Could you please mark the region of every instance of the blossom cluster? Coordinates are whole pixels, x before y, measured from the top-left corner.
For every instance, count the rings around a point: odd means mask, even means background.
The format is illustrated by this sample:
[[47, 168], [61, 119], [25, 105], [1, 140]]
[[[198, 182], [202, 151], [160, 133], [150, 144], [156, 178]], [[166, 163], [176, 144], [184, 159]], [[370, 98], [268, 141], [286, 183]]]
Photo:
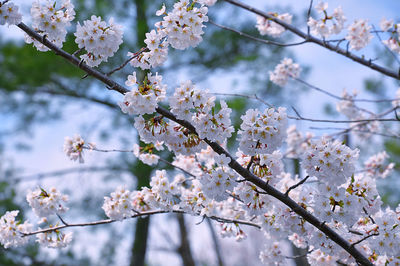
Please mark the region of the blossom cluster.
[[78, 21], [76, 33], [74, 34], [76, 37], [75, 41], [78, 45], [79, 48], [84, 48], [87, 52], [86, 54], [79, 56], [90, 66], [97, 66], [103, 61], [107, 62], [108, 57], [113, 56], [122, 42], [122, 26], [115, 24], [112, 18], [109, 20], [108, 24], [100, 18], [93, 15], [90, 20], [84, 21], [82, 26]]
[[[68, 201], [68, 196], [61, 193], [55, 188], [51, 188], [49, 191], [42, 188], [39, 188], [33, 191], [28, 191], [26, 199], [35, 214], [41, 219], [40, 223], [46, 223], [51, 228], [58, 226], [48, 222], [48, 218], [53, 215], [58, 215], [64, 213], [69, 209], [62, 204]], [[7, 212], [0, 219], [0, 243], [6, 248], [11, 247], [15, 247], [27, 244], [29, 238], [25, 235], [33, 232], [33, 225], [27, 221], [23, 222], [14, 220], [18, 214], [20, 212], [16, 210], [15, 211]], [[51, 248], [62, 248], [67, 246], [72, 240], [72, 232], [64, 234], [64, 233], [57, 231], [50, 231], [36, 234], [38, 242], [44, 246]], [[41, 230], [40, 226], [37, 230]]]
[[279, 148], [286, 136], [287, 119], [286, 110], [287, 109], [279, 107], [277, 110], [270, 108], [262, 112], [256, 109], [250, 109], [246, 111], [245, 115], [241, 116], [242, 121], [243, 121], [238, 132], [241, 136], [239, 144], [240, 149], [244, 154], [252, 156], [258, 154], [267, 154], [272, 152]]
[[68, 196], [61, 193], [55, 188], [51, 188], [49, 191], [39, 188], [33, 191], [29, 191], [26, 198], [30, 206], [34, 212], [38, 217], [47, 217], [54, 214], [60, 214], [65, 212], [69, 209], [67, 207], [63, 206], [63, 202], [68, 202]]
[[[310, 28], [312, 34], [322, 36], [320, 37], [327, 38], [334, 34], [338, 34], [344, 29], [344, 24], [347, 20], [342, 10], [341, 6], [335, 8], [332, 14], [328, 15], [327, 11], [328, 7], [328, 3], [324, 2], [320, 2], [315, 8], [319, 14], [324, 14], [323, 18], [317, 20], [312, 17], [309, 18], [307, 24]], [[331, 25], [328, 25], [328, 22], [331, 22]]]
[[12, 247], [16, 247], [24, 245], [30, 240], [26, 237], [22, 237], [24, 233], [28, 233], [32, 231], [32, 225], [27, 222], [21, 223], [15, 219], [20, 211], [14, 210], [16, 211], [7, 211], [0, 219], [0, 243], [6, 248]]
[[[31, 13], [32, 19], [32, 27], [40, 34], [55, 45], [60, 48], [62, 47], [65, 41], [67, 33], [67, 27], [70, 26], [71, 22], [75, 17], [75, 13], [73, 4], [68, 0], [64, 0], [57, 6], [56, 1], [52, 1], [48, 0], [42, 1], [37, 0], [32, 3]], [[27, 43], [31, 43], [40, 51], [48, 51], [49, 49], [44, 45], [38, 41], [34, 39], [28, 35], [25, 35], [25, 40]]]
[[141, 147], [137, 144], [134, 144], [133, 149], [133, 154], [141, 161], [146, 164], [151, 166], [152, 165], [157, 164], [159, 159], [159, 156], [153, 153], [153, 148], [157, 149], [158, 150], [162, 150], [163, 148], [163, 144], [161, 143], [156, 143], [156, 145], [151, 144], [146, 146], [143, 150], [144, 151], [141, 151]]
[[327, 138], [323, 138], [317, 141], [312, 141], [310, 146], [302, 156], [302, 164], [304, 168], [310, 176], [314, 176], [318, 178], [318, 180], [324, 183], [340, 185], [346, 182], [354, 173], [354, 169], [355, 161], [357, 160], [359, 151], [357, 150], [352, 150], [348, 147], [344, 145], [337, 140], [333, 141]]
[[353, 95], [349, 94], [346, 90], [343, 90], [342, 96], [342, 100], [339, 101], [336, 106], [337, 111], [345, 115], [348, 119], [352, 121], [369, 119], [372, 120], [371, 122], [366, 123], [364, 122], [357, 122], [351, 123], [355, 134], [358, 138], [362, 139], [366, 139], [370, 137], [373, 132], [377, 132], [379, 128], [380, 124], [378, 121], [373, 121], [375, 116], [370, 114], [370, 117], [366, 117], [364, 110], [355, 105], [355, 101], [354, 101], [357, 95], [356, 91], [353, 92]]
[[19, 24], [22, 20], [22, 16], [18, 11], [19, 7], [14, 4], [15, 3], [9, 2], [4, 3], [0, 2], [0, 25], [4, 25], [6, 24], [11, 25], [15, 25]]
[[[269, 35], [273, 37], [279, 37], [285, 30], [285, 28], [273, 21], [269, 19], [267, 19], [261, 16], [257, 16], [257, 22], [256, 27], [259, 31], [261, 35]], [[284, 22], [288, 24], [291, 24], [292, 20], [292, 15], [291, 15], [287, 13], [282, 14], [272, 13], [271, 15]]]
[[299, 64], [293, 62], [293, 60], [289, 58], [284, 58], [275, 68], [273, 72], [269, 71], [270, 80], [274, 83], [278, 85], [284, 87], [287, 83], [289, 78], [295, 78], [299, 77], [301, 69], [299, 65]]
[[396, 24], [394, 24], [393, 20], [388, 20], [384, 18], [383, 18], [380, 23], [380, 27], [383, 32], [387, 32], [391, 33], [390, 38], [386, 40], [382, 40], [382, 44], [383, 43], [391, 50], [395, 52], [400, 53], [400, 23]]
[[[176, 49], [184, 50], [190, 47], [195, 47], [202, 41], [203, 29], [205, 27], [203, 23], [208, 21], [208, 17], [207, 15], [208, 9], [206, 5], [212, 5], [217, 1], [198, 1], [180, 0], [174, 4], [173, 10], [167, 14], [165, 5], [155, 14], [158, 16], [163, 16], [163, 20], [156, 23], [155, 25], [156, 29], [146, 33], [146, 37], [145, 41], [147, 50], [131, 61], [131, 65], [135, 67], [139, 67], [143, 69], [149, 69], [161, 65], [166, 61], [168, 52], [168, 45]], [[196, 2], [200, 4], [200, 7], [195, 6]], [[128, 53], [128, 56], [132, 56], [132, 53]]]
[[135, 115], [151, 114], [154, 113], [158, 103], [164, 99], [166, 94], [166, 86], [162, 82], [162, 76], [157, 73], [154, 76], [149, 72], [142, 84], [137, 85], [136, 72], [133, 72], [133, 74], [128, 76], [128, 78], [125, 84], [130, 87], [133, 86], [135, 87], [129, 92], [125, 93], [123, 101], [119, 103], [122, 112]]
[[368, 21], [363, 19], [361, 19], [354, 21], [348, 28], [348, 33], [345, 38], [349, 41], [350, 47], [350, 49], [359, 50], [363, 48], [368, 45], [373, 37], [373, 35], [369, 32], [372, 28], [369, 24], [368, 26]]
[[79, 160], [80, 164], [84, 162], [83, 155], [83, 147], [85, 143], [83, 139], [82, 139], [80, 135], [76, 135], [72, 138], [68, 137], [65, 137], [63, 150], [70, 159], [74, 161]]

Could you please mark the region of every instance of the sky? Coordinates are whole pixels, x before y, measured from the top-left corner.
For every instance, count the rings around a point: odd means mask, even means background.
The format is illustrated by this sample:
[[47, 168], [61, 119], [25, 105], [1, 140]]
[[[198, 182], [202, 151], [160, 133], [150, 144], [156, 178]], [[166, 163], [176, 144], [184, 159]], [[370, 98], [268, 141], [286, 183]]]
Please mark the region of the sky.
[[[289, 48], [296, 54], [297, 62], [301, 65], [306, 65], [312, 67], [307, 82], [339, 95], [345, 87], [348, 91], [359, 90], [361, 98], [368, 98], [372, 96], [362, 91], [363, 85], [363, 80], [368, 77], [378, 77], [377, 73], [346, 58], [313, 44], [308, 44]], [[15, 153], [11, 155], [19, 164], [25, 166], [24, 173], [31, 174], [45, 172], [65, 168], [77, 166], [76, 162], [69, 161], [62, 151], [64, 136], [71, 136], [77, 133], [89, 135], [89, 132], [80, 132], [80, 127], [76, 122], [85, 117], [91, 117], [91, 113], [84, 113], [78, 108], [69, 110], [68, 120], [53, 123], [49, 125], [36, 127], [34, 136], [28, 138], [33, 147], [33, 151], [28, 153]], [[385, 0], [381, 1], [371, 0], [356, 0], [352, 1], [332, 0], [328, 2], [330, 11], [336, 6], [341, 5], [349, 22], [359, 18], [368, 18], [370, 23], [377, 25], [383, 17], [397, 19], [400, 8], [400, 1], [394, 0]], [[325, 103], [329, 102], [334, 103], [331, 98], [313, 91], [300, 94], [298, 90], [298, 84], [292, 82], [284, 89], [299, 93], [299, 99], [297, 105], [301, 107], [301, 111], [304, 116], [315, 118], [325, 118], [322, 109]], [[305, 11], [310, 1], [298, 0], [269, 0], [267, 5], [287, 6], [299, 13]], [[222, 79], [217, 77], [211, 77], [211, 79], [202, 83], [206, 88], [214, 84], [223, 92], [231, 91], [229, 80], [234, 77], [226, 77]], [[15, 27], [0, 27], [0, 34], [6, 38], [23, 39], [23, 34]], [[93, 165], [103, 161], [108, 155], [87, 153], [86, 158], [86, 165]], [[80, 174], [77, 179], [73, 180], [78, 190], [80, 185], [86, 185], [97, 180]], [[250, 0], [245, 3], [263, 10], [265, 1], [255, 0]], [[387, 94], [393, 98], [396, 87], [390, 79], [386, 79], [390, 89]], [[365, 54], [367, 58], [373, 57], [374, 51], [370, 48], [356, 53], [360, 55]], [[25, 14], [28, 10], [27, 4], [30, 0], [15, 0], [15, 4], [24, 4], [23, 10]], [[39, 183], [33, 180], [22, 187], [21, 191], [30, 186], [34, 186]], [[60, 181], [48, 179], [47, 184], [56, 185]], [[301, 126], [303, 130], [307, 130], [311, 123], [303, 123]], [[29, 17], [25, 16], [23, 21], [29, 21]], [[244, 15], [253, 16], [247, 12], [243, 12]], [[207, 29], [203, 37], [207, 39]], [[109, 146], [103, 148], [122, 148]], [[122, 177], [124, 181], [129, 182], [127, 178]], [[94, 110], [94, 112], [101, 112], [101, 110]], [[305, 21], [299, 20], [299, 23]]]

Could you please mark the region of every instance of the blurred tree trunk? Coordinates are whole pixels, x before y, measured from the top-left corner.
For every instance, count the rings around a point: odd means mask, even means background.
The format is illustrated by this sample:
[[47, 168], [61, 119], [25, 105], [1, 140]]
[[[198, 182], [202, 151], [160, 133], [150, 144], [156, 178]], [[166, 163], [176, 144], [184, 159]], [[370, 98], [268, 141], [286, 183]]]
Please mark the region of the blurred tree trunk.
[[179, 226], [181, 240], [180, 245], [177, 250], [181, 257], [184, 266], [195, 266], [195, 264], [190, 248], [190, 242], [188, 237], [188, 233], [186, 229], [185, 222], [183, 214], [177, 214], [177, 218]]
[[[297, 266], [309, 266], [309, 264], [307, 260], [307, 256], [302, 256], [307, 253], [307, 248], [305, 249], [301, 248], [297, 248], [292, 242], [290, 242], [292, 249], [293, 256], [295, 257], [294, 261]], [[300, 168], [300, 164], [299, 159], [295, 159], [293, 160], [294, 164], [294, 174], [299, 176], [300, 179], [301, 177]]]
[[224, 263], [222, 257], [221, 250], [217, 236], [212, 223], [210, 219], [207, 218], [206, 221], [210, 230], [210, 231], [214, 245], [214, 247], [218, 263], [218, 266], [224, 266]]
[[[149, 233], [150, 217], [148, 217], [137, 219], [134, 235], [134, 242], [132, 246], [130, 266], [144, 266], [147, 248], [147, 244]], [[142, 47], [144, 43], [145, 35], [149, 30], [146, 14], [146, 0], [134, 0], [136, 7], [136, 27], [137, 47]], [[137, 179], [137, 190], [139, 190], [145, 186], [149, 186], [150, 177], [152, 168], [148, 166], [143, 164], [137, 160], [132, 170]], [[137, 69], [136, 71], [138, 75], [138, 80], [142, 82], [146, 73]]]

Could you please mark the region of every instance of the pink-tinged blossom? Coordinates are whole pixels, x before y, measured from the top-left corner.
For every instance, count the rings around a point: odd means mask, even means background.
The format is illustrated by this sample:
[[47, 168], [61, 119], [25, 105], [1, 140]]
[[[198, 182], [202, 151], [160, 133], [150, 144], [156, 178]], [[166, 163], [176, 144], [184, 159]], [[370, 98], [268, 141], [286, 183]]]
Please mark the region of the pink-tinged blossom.
[[8, 2], [4, 4], [3, 5], [0, 1], [0, 25], [4, 25], [6, 24], [11, 25], [15, 25], [19, 24], [22, 20], [22, 15], [21, 15], [18, 10], [20, 8], [11, 2]]
[[392, 28], [394, 24], [393, 21], [394, 20], [387, 20], [386, 18], [382, 18], [379, 25], [380, 25], [381, 30], [383, 31], [387, 31]]
[[[261, 35], [268, 35], [274, 37], [279, 37], [285, 30], [285, 28], [273, 21], [269, 19], [267, 19], [261, 16], [257, 16], [257, 23], [256, 27], [259, 31]], [[288, 24], [291, 24], [292, 20], [292, 15], [288, 14], [289, 13], [279, 14], [281, 15], [274, 13], [271, 15], [282, 21]]]
[[284, 58], [275, 68], [273, 72], [269, 71], [270, 80], [274, 83], [278, 85], [284, 87], [287, 83], [289, 78], [295, 78], [299, 77], [301, 69], [298, 63], [293, 63], [293, 60], [289, 58]]
[[363, 48], [368, 45], [373, 37], [373, 36], [370, 32], [370, 31], [372, 27], [368, 25], [368, 21], [363, 19], [358, 19], [360, 20], [356, 20], [346, 29], [348, 29], [348, 33], [346, 37], [345, 38], [349, 41], [350, 47], [350, 49], [357, 50], [359, 50]]
[[395, 99], [396, 100], [392, 101], [392, 106], [395, 107], [400, 107], [400, 88], [398, 88], [395, 95]]
[[285, 250], [284, 246], [281, 242], [275, 241], [272, 240], [274, 239], [270, 239], [268, 240], [267, 240], [265, 245], [261, 252], [260, 251], [259, 257], [262, 263], [266, 265], [286, 265], [287, 263], [283, 250]]
[[84, 162], [83, 155], [83, 147], [85, 143], [83, 139], [78, 135], [76, 135], [72, 138], [68, 137], [65, 137], [64, 146], [63, 148], [64, 152], [70, 159], [74, 161], [79, 160], [79, 164]]
[[371, 176], [373, 178], [386, 178], [392, 172], [395, 165], [394, 163], [388, 163], [384, 162], [389, 158], [389, 155], [384, 151], [370, 157], [364, 164], [365, 169], [367, 174]]

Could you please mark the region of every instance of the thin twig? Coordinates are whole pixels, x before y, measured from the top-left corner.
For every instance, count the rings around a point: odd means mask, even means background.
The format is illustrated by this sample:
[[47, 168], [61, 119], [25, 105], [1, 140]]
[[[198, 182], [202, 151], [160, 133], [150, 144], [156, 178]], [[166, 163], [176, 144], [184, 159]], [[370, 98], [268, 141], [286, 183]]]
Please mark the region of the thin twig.
[[333, 98], [344, 101], [357, 102], [364, 102], [381, 103], [394, 102], [392, 101], [400, 100], [400, 98], [390, 99], [379, 99], [375, 100], [371, 99], [350, 99], [338, 96], [325, 90], [311, 84], [299, 78], [291, 77], [293, 79], [305, 85], [310, 88], [325, 94]]
[[106, 72], [106, 76], [110, 76], [114, 73], [122, 69], [131, 61], [136, 58], [145, 51], [148, 49], [145, 47], [144, 47], [142, 48], [137, 52], [132, 55], [134, 56], [132, 56], [122, 64], [118, 67], [114, 69], [107, 73]]
[[[120, 220], [109, 219], [105, 219], [107, 220], [102, 220], [93, 222], [79, 223], [72, 223], [68, 224], [63, 222], [64, 224], [59, 226], [51, 227], [38, 230], [27, 233], [21, 233], [23, 237], [25, 237], [43, 233], [53, 232], [56, 231], [71, 227], [78, 227], [95, 226], [105, 224], [113, 223]], [[214, 216], [210, 216], [209, 218], [215, 220], [219, 222], [239, 224], [255, 227], [259, 229], [262, 227], [257, 224], [245, 221]], [[129, 217], [124, 218], [124, 220], [130, 218], [135, 218], [150, 215], [169, 213], [174, 212], [172, 213], [176, 213], [187, 214], [183, 211], [179, 210], [168, 211], [164, 210], [155, 210], [151, 211], [143, 212], [132, 215]]]
[[[129, 153], [133, 153], [133, 150], [112, 149], [100, 149], [93, 147], [91, 147], [83, 146], [83, 149], [91, 150], [95, 151], [108, 153], [109, 152], [118, 152]], [[185, 173], [190, 176], [194, 177], [195, 178], [196, 176], [182, 168], [178, 166], [177, 166], [170, 162], [160, 157], [159, 156], [158, 160], [163, 162]]]
[[[309, 9], [308, 7], [307, 16], [307, 21], [308, 22], [310, 18], [311, 16], [311, 12], [313, 5], [313, 0], [310, 0]], [[307, 24], [307, 35], [310, 36], [310, 25], [309, 27], [308, 23]]]
[[284, 195], [287, 197], [289, 196], [290, 191], [296, 188], [305, 183], [310, 176], [306, 176], [306, 177], [294, 185], [288, 188]]
[[293, 111], [296, 113], [297, 117], [289, 116], [288, 117], [289, 119], [300, 120], [308, 121], [313, 122], [319, 122], [338, 123], [348, 123], [367, 122], [372, 122], [376, 121], [387, 122], [392, 122], [397, 121], [397, 119], [383, 118], [364, 119], [354, 120], [334, 120], [320, 119], [316, 119], [308, 118], [301, 116], [299, 112], [292, 106]]
[[400, 74], [388, 68], [375, 64], [364, 58], [351, 53], [346, 49], [346, 50], [329, 43], [310, 35], [291, 25], [267, 13], [252, 7], [244, 3], [238, 1], [232, 0], [224, 0], [224, 1], [261, 16], [274, 22], [285, 28], [285, 29], [302, 38], [308, 42], [311, 42], [335, 52], [344, 56], [365, 66], [369, 68], [379, 72], [387, 76], [400, 80]]
[[378, 236], [379, 234], [380, 233], [376, 233], [368, 235], [357, 241], [353, 243], [352, 242], [352, 246], [354, 246], [360, 243], [373, 236]]
[[84, 50], [84, 48], [80, 48], [77, 50], [73, 53], [72, 52], [72, 56], [75, 56], [80, 53], [80, 52]]
[[269, 45], [273, 45], [283, 47], [287, 47], [301, 45], [307, 42], [308, 41], [303, 41], [295, 43], [288, 43], [290, 44], [281, 43], [269, 40], [258, 38], [248, 34], [235, 29], [231, 28], [227, 26], [221, 25], [211, 20], [209, 20], [209, 23], [214, 25], [222, 29], [234, 32], [243, 37], [245, 37], [254, 41]]
[[375, 26], [372, 23], [372, 28], [375, 30], [371, 31], [376, 35], [380, 42], [384, 47], [392, 56], [399, 65], [400, 63], [400, 61], [395, 53], [384, 44], [383, 45], [382, 37], [381, 39], [379, 32], [380, 34], [380, 32], [376, 30]]
[[56, 214], [57, 216], [60, 220], [65, 226], [68, 226], [69, 224], [65, 222], [65, 221], [58, 213]]
[[212, 93], [210, 94], [217, 95], [225, 96], [236, 97], [241, 97], [249, 99], [254, 99], [258, 101], [259, 101], [265, 105], [269, 107], [274, 107], [272, 106], [274, 105], [270, 104], [259, 97], [258, 98], [257, 94], [251, 95], [240, 94], [232, 93]]
[[110, 171], [129, 171], [129, 169], [118, 168], [110, 167], [75, 167], [71, 168], [63, 169], [60, 170], [49, 172], [34, 174], [32, 175], [18, 176], [12, 179], [14, 180], [21, 181], [28, 181], [31, 179], [39, 179], [51, 177], [57, 177], [77, 172], [78, 173], [85, 172], [89, 172]]

